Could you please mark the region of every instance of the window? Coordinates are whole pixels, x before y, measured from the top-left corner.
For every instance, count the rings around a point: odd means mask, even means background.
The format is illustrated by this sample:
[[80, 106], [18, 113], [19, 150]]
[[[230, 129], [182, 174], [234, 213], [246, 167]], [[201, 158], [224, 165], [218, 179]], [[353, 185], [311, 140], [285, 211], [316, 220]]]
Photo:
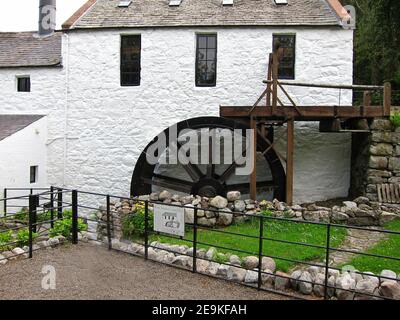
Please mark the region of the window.
[[29, 76], [26, 76], [22, 77], [17, 77], [17, 91], [20, 92], [30, 92], [31, 87], [30, 78]]
[[198, 34], [197, 37], [196, 62], [196, 86], [205, 87], [210, 87], [216, 85], [217, 50], [217, 34]]
[[31, 166], [30, 169], [30, 183], [36, 183], [38, 180], [38, 166]]
[[141, 73], [141, 35], [131, 35], [127, 36], [121, 36], [121, 86], [139, 86], [141, 78], [140, 71]]
[[279, 51], [280, 57], [279, 63], [278, 78], [281, 79], [295, 79], [295, 35], [273, 35], [273, 44], [274, 52]]

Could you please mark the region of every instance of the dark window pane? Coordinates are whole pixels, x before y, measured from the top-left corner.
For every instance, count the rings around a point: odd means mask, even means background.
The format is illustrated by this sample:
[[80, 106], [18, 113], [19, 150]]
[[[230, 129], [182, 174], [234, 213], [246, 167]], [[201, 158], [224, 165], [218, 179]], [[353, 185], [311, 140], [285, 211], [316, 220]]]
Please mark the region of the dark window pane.
[[38, 166], [31, 166], [30, 169], [30, 183], [35, 183], [37, 182]]
[[30, 92], [30, 77], [21, 77], [17, 78], [17, 90], [20, 92]]
[[278, 51], [280, 55], [278, 75], [280, 79], [295, 79], [295, 35], [273, 35], [273, 44], [274, 52]]
[[134, 35], [132, 36], [122, 36], [121, 39], [121, 86], [136, 86], [140, 85], [141, 58], [141, 35]]
[[217, 37], [214, 33], [209, 35], [197, 35], [196, 70], [196, 86], [216, 86], [216, 75], [217, 53]]

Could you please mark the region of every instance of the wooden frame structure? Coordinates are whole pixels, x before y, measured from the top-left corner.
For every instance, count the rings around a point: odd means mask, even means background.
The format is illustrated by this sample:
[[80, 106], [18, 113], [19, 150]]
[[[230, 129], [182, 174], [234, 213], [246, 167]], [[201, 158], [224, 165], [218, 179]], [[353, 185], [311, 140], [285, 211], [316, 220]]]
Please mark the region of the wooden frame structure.
[[[269, 54], [269, 62], [267, 79], [262, 82], [266, 85], [266, 88], [257, 100], [255, 104], [251, 106], [220, 106], [220, 116], [247, 123], [255, 131], [261, 133], [265, 132], [265, 126], [283, 125], [286, 122], [287, 132], [287, 145], [286, 160], [282, 155], [280, 159], [286, 162], [286, 201], [290, 206], [293, 202], [293, 187], [294, 161], [293, 157], [294, 151], [294, 125], [295, 121], [319, 121], [324, 123], [327, 128], [331, 127], [332, 131], [337, 132], [359, 132], [364, 130], [340, 130], [340, 122], [348, 121], [356, 119], [369, 119], [377, 117], [386, 117], [390, 116], [391, 103], [391, 84], [388, 82], [382, 86], [360, 85], [337, 85], [310, 83], [303, 83], [292, 81], [281, 81], [278, 79], [279, 61], [279, 53]], [[325, 106], [300, 106], [296, 104], [284, 86], [291, 86], [313, 88], [340, 89], [341, 90], [364, 90], [363, 103], [361, 106], [343, 106], [339, 105]], [[255, 160], [254, 161], [254, 169], [250, 179], [250, 194], [252, 199], [256, 198], [257, 185], [256, 178], [257, 170]], [[381, 106], [371, 106], [371, 91], [383, 91], [383, 101]], [[279, 96], [279, 92], [282, 92], [285, 98], [290, 104], [285, 106]], [[269, 142], [269, 148], [274, 148], [274, 141]], [[254, 136], [254, 142], [257, 146], [257, 133]], [[259, 105], [262, 101], [266, 101], [264, 105]], [[256, 159], [256, 150], [253, 158]]]

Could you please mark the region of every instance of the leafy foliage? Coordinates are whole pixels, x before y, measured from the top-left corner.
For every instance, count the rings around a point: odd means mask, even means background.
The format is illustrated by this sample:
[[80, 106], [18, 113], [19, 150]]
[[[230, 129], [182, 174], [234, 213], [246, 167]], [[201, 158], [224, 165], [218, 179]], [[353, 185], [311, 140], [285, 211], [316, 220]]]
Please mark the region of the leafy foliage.
[[390, 119], [392, 123], [395, 128], [399, 128], [400, 126], [400, 112], [396, 112], [391, 115]]
[[[145, 208], [143, 204], [139, 203], [135, 205], [133, 213], [128, 215], [123, 218], [122, 223], [122, 230], [125, 237], [130, 238], [134, 237], [138, 235], [143, 236], [145, 232]], [[153, 216], [154, 218], [153, 212], [149, 210], [148, 215], [148, 229], [153, 231]]]
[[[361, 84], [375, 84], [379, 85], [386, 81], [390, 81], [396, 90], [400, 90], [400, 34], [398, 30], [400, 30], [400, 1], [396, 0], [341, 0], [343, 5], [351, 5], [355, 7], [357, 13], [356, 20], [357, 28], [355, 34], [355, 82]], [[399, 105], [400, 101], [400, 95], [395, 93], [393, 101], [394, 105]]]
[[[64, 211], [63, 216], [64, 220], [55, 221], [54, 224], [54, 228], [49, 230], [49, 236], [52, 238], [61, 235], [65, 237], [69, 237], [71, 235], [72, 231], [72, 211]], [[85, 224], [83, 219], [79, 218], [78, 219], [78, 232], [85, 231], [87, 230], [87, 225]]]
[[[18, 231], [16, 237], [18, 245], [18, 246], [22, 247], [28, 245], [29, 243], [29, 230], [25, 228]], [[38, 234], [34, 232], [32, 232], [32, 240], [34, 241], [38, 236]]]
[[9, 247], [8, 242], [9, 244], [12, 240], [12, 235], [13, 235], [12, 231], [4, 231], [0, 232], [0, 251], [4, 251], [9, 250]]

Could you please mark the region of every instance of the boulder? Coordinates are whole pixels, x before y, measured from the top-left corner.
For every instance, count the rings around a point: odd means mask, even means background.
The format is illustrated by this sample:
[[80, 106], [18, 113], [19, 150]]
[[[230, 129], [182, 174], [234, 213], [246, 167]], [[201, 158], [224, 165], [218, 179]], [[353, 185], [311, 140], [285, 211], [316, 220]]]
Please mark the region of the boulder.
[[228, 204], [228, 200], [226, 198], [219, 196], [215, 196], [217, 197], [212, 198], [209, 204], [213, 207], [216, 208], [221, 209], [226, 208]]
[[19, 256], [16, 258], [28, 257], [28, 255], [22, 248], [18, 247], [15, 248], [10, 251], [16, 256]]
[[346, 272], [346, 273], [336, 279], [336, 295], [339, 300], [353, 300], [354, 298], [354, 292], [348, 291], [350, 290], [354, 290], [356, 285], [356, 281], [351, 277], [349, 273]]
[[271, 272], [275, 272], [276, 268], [276, 264], [274, 260], [275, 259], [273, 259], [269, 257], [263, 257], [262, 260], [262, 270], [266, 270], [267, 269], [273, 271]]
[[210, 264], [210, 262], [206, 260], [201, 259], [197, 259], [196, 262], [196, 264], [197, 272], [201, 273], [205, 273], [208, 268], [209, 268]]
[[192, 204], [188, 204], [184, 206], [185, 223], [193, 224], [194, 222], [194, 206]]
[[298, 290], [302, 293], [308, 295], [312, 293], [313, 289], [312, 278], [309, 272], [308, 271], [304, 271], [298, 279]]
[[275, 275], [275, 281], [274, 286], [275, 290], [279, 291], [283, 291], [290, 287], [290, 282], [289, 275], [283, 272], [277, 271]]
[[366, 197], [361, 196], [357, 198], [352, 201], [354, 202], [358, 205], [363, 204], [370, 205], [370, 200]]
[[245, 279], [247, 271], [244, 269], [237, 267], [233, 266], [229, 266], [228, 268], [227, 275], [228, 280], [243, 282]]
[[247, 270], [246, 273], [244, 281], [246, 283], [257, 283], [258, 281], [258, 272], [253, 270]]
[[375, 283], [377, 287], [378, 285], [379, 287], [380, 281], [379, 277], [375, 276], [374, 273], [370, 272], [364, 272], [363, 277], [363, 279], [371, 281]]
[[344, 223], [348, 221], [349, 220], [349, 216], [346, 214], [339, 211], [332, 211], [332, 215], [331, 216], [332, 222], [339, 223]]
[[233, 210], [235, 211], [242, 212], [245, 210], [246, 210], [246, 203], [242, 200], [236, 200], [233, 206]]
[[176, 256], [171, 263], [179, 266], [186, 267], [188, 266], [190, 257], [181, 255], [180, 256]]
[[374, 298], [373, 297], [369, 295], [373, 295], [378, 286], [375, 282], [367, 279], [363, 279], [363, 280], [358, 281], [355, 288], [356, 293], [355, 298], [355, 300], [371, 300]]
[[158, 197], [160, 201], [171, 200], [172, 196], [172, 195], [169, 191], [165, 190], [161, 192]]
[[216, 217], [215, 216], [215, 212], [213, 211], [212, 211], [207, 210], [206, 212], [205, 210], [205, 217], [209, 219], [212, 218]]
[[218, 212], [217, 225], [222, 226], [228, 226], [232, 224], [233, 216], [233, 215], [230, 209], [226, 208], [224, 209], [223, 209]]
[[149, 200], [152, 201], [157, 201], [159, 200], [159, 196], [158, 193], [151, 193], [149, 196]]
[[6, 264], [8, 260], [7, 259], [7, 258], [0, 254], [0, 265], [2, 265]]
[[379, 293], [381, 296], [393, 299], [400, 300], [400, 285], [398, 282], [392, 281], [383, 281], [379, 289]]
[[230, 264], [235, 265], [239, 265], [239, 266], [241, 265], [241, 261], [240, 258], [236, 255], [231, 255], [229, 258], [229, 260]]
[[307, 210], [303, 212], [303, 219], [308, 221], [319, 222], [320, 218], [320, 212], [318, 211], [311, 211]]
[[227, 277], [227, 273], [228, 273], [229, 266], [224, 264], [220, 264], [217, 271], [217, 275], [224, 277]]
[[216, 257], [217, 251], [214, 247], [210, 247], [206, 253], [205, 258], [209, 260], [213, 260]]
[[321, 271], [319, 267], [317, 266], [311, 266], [307, 268], [307, 270], [310, 274], [313, 280], [317, 278], [316, 277]]
[[391, 222], [391, 221], [400, 219], [400, 216], [396, 214], [388, 212], [382, 211], [379, 217], [380, 224], [382, 224], [382, 225], [386, 223]]
[[381, 277], [385, 277], [386, 278], [381, 278], [381, 282], [390, 281], [392, 280], [390, 279], [397, 280], [397, 276], [396, 273], [390, 270], [382, 270], [381, 274], [380, 275]]
[[216, 224], [217, 219], [215, 218], [209, 218], [209, 219], [205, 217], [203, 217], [198, 219], [198, 224], [202, 226], [211, 227], [215, 226]]
[[302, 274], [302, 271], [300, 270], [294, 270], [290, 276], [290, 283], [293, 289], [297, 290], [298, 288], [299, 283], [298, 280]]
[[238, 191], [231, 191], [227, 193], [227, 199], [229, 202], [233, 202], [239, 200], [240, 200], [241, 196], [241, 193]]
[[353, 208], [357, 208], [357, 203], [352, 201], [344, 201], [343, 204], [346, 207], [351, 209]]
[[[319, 273], [316, 277], [314, 281], [315, 282], [313, 290], [316, 296], [323, 297], [325, 296], [325, 274], [321, 273]], [[334, 295], [335, 289], [335, 278], [331, 275], [328, 279], [328, 287], [327, 291], [328, 297], [332, 297]]]
[[55, 238], [49, 238], [47, 242], [48, 242], [48, 245], [53, 247], [57, 246], [60, 242], [59, 239]]
[[244, 268], [249, 269], [254, 269], [258, 267], [259, 263], [259, 259], [257, 257], [253, 256], [248, 256], [243, 259], [243, 264]]
[[207, 273], [214, 276], [217, 275], [220, 265], [219, 263], [214, 262], [210, 262], [210, 263], [207, 269], [206, 268], [206, 273]]
[[287, 208], [285, 203], [278, 201], [280, 200], [274, 199], [272, 203], [275, 209], [279, 211], [283, 211]]
[[275, 280], [275, 276], [272, 270], [266, 269], [265, 268], [262, 272], [262, 283], [266, 286], [272, 288], [274, 285]]

